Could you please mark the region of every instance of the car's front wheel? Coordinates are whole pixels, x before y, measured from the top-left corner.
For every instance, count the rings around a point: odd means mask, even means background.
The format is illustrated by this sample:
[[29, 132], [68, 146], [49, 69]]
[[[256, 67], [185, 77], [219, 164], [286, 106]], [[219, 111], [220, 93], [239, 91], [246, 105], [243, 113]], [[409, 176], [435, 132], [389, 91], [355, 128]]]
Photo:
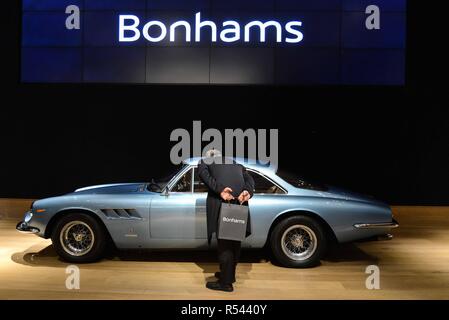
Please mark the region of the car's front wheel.
[[106, 245], [106, 236], [104, 228], [96, 219], [85, 213], [71, 213], [61, 217], [57, 222], [52, 234], [52, 242], [55, 249], [59, 256], [64, 260], [70, 262], [79, 263], [92, 262], [102, 258]]
[[271, 235], [271, 247], [274, 255], [278, 262], [287, 267], [291, 267], [304, 268], [316, 266], [320, 263], [320, 259], [325, 251], [327, 242], [324, 230], [320, 223], [313, 219], [307, 216], [291, 216], [279, 222], [274, 228]]

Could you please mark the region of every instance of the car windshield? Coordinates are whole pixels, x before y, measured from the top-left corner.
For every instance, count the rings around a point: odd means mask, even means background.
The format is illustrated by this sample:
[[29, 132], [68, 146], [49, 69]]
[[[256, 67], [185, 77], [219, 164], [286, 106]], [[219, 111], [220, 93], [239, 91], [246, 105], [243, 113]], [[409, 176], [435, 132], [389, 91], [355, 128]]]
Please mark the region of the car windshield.
[[162, 191], [176, 174], [182, 170], [188, 164], [181, 164], [174, 167], [175, 168], [172, 167], [168, 174], [163, 175], [162, 178], [154, 179], [152, 179], [150, 183], [148, 185], [148, 190], [154, 192], [162, 192]]
[[295, 187], [303, 189], [313, 190], [320, 191], [327, 191], [328, 187], [324, 184], [313, 181], [304, 178], [292, 173], [283, 171], [279, 169], [276, 173], [278, 176], [287, 182]]

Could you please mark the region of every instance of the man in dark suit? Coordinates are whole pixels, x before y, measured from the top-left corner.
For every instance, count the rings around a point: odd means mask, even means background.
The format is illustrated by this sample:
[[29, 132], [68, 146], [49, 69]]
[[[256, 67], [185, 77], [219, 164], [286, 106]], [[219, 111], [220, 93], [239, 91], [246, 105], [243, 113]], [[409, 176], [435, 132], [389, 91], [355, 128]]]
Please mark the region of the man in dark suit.
[[[253, 196], [254, 188], [254, 181], [250, 174], [246, 171], [245, 167], [232, 160], [229, 164], [225, 162], [227, 160], [219, 154], [210, 153], [211, 156], [199, 162], [198, 169], [200, 179], [205, 183], [209, 190], [207, 200], [207, 225], [208, 241], [210, 245], [213, 232], [217, 233], [218, 227], [218, 222], [222, 201], [233, 201], [244, 205], [248, 205], [248, 200]], [[220, 272], [216, 272], [215, 276], [220, 280], [215, 282], [207, 282], [206, 287], [213, 290], [233, 291], [233, 287], [232, 283], [235, 282], [235, 272], [240, 254], [241, 242], [231, 240], [217, 239], [218, 251], [218, 257], [220, 265]], [[246, 236], [251, 235], [251, 225], [250, 216], [248, 216]]]

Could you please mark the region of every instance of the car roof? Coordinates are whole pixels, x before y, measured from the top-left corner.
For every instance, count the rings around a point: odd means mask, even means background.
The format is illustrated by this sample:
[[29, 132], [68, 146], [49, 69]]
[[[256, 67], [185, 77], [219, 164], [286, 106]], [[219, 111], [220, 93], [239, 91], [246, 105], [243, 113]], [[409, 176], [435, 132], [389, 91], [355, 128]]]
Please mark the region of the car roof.
[[[278, 168], [267, 165], [264, 165], [258, 162], [257, 160], [245, 158], [229, 158], [235, 160], [235, 162], [244, 166], [247, 168], [255, 170], [261, 172], [271, 174], [275, 174]], [[183, 163], [187, 164], [188, 165], [196, 165], [198, 164], [200, 160], [205, 159], [205, 157], [192, 157], [194, 158], [189, 158], [184, 160]]]

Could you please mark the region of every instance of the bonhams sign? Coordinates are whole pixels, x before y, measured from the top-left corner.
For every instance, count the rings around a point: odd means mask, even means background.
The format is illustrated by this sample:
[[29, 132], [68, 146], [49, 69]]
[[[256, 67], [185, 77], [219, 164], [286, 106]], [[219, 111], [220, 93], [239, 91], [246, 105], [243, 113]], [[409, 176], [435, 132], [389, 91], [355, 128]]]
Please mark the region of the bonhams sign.
[[27, 82], [188, 84], [205, 84], [322, 85], [404, 85], [405, 74], [406, 0], [140, 0], [22, 0], [21, 81]]
[[[168, 35], [170, 42], [176, 42], [176, 30], [183, 29], [184, 37], [183, 41], [188, 42], [194, 41], [198, 42], [202, 41], [201, 33], [203, 29], [209, 28], [211, 36], [207, 41], [216, 42], [218, 37], [222, 41], [228, 43], [237, 42], [243, 40], [245, 42], [266, 42], [268, 29], [276, 34], [276, 42], [297, 43], [303, 41], [303, 34], [298, 28], [302, 26], [302, 21], [290, 21], [283, 25], [279, 22], [274, 20], [270, 20], [264, 22], [256, 20], [250, 22], [242, 26], [238, 21], [230, 20], [219, 23], [207, 20], [202, 20], [201, 12], [195, 13], [195, 22], [193, 26], [188, 22], [184, 20], [177, 21], [168, 26], [162, 22], [157, 20], [151, 20], [142, 26], [139, 18], [134, 15], [119, 15], [119, 42], [133, 42], [139, 40], [141, 35], [150, 42], [158, 42], [163, 41]], [[259, 30], [259, 38], [251, 39], [250, 32], [253, 28]], [[150, 35], [150, 29], [156, 29], [156, 35]]]

